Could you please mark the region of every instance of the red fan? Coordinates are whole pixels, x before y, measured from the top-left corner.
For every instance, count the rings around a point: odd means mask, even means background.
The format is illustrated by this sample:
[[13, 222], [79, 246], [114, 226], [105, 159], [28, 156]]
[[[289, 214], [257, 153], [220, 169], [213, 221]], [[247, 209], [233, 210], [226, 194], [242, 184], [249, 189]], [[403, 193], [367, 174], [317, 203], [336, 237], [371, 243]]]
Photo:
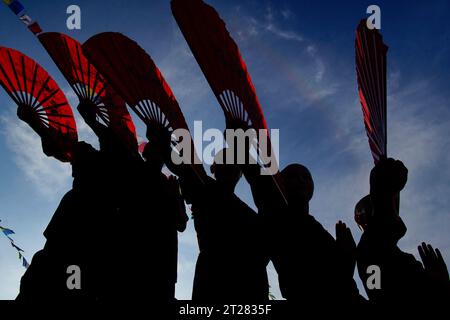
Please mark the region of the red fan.
[[172, 0], [171, 4], [173, 14], [185, 38], [211, 87], [227, 118], [239, 120], [256, 129], [267, 129], [266, 122], [249, 74], [236, 44], [229, 34], [224, 23], [219, 16], [215, 9], [200, 0]]
[[106, 82], [100, 74], [84, 55], [80, 43], [68, 36], [64, 34], [53, 32], [39, 34], [39, 39], [75, 92], [80, 101], [90, 101], [95, 109], [98, 121], [111, 128], [125, 144], [133, 150], [137, 150], [137, 141], [135, 128], [130, 115], [126, 107], [125, 102]]
[[388, 47], [383, 42], [381, 34], [375, 28], [371, 30], [367, 28], [365, 19], [360, 22], [356, 31], [355, 49], [356, 51], [356, 66], [359, 95], [364, 117], [364, 122], [369, 142], [370, 147], [375, 164], [381, 159], [387, 157], [387, 113], [386, 72], [386, 55]]
[[74, 143], [77, 141], [77, 136], [76, 125], [71, 108], [65, 96], [56, 83], [44, 69], [33, 60], [18, 51], [0, 46], [0, 83], [14, 101], [19, 107], [19, 112], [29, 120], [30, 125], [43, 139], [44, 145], [50, 141], [54, 150], [53, 156], [64, 162], [72, 160]]
[[[272, 151], [265, 118], [249, 74], [240, 53], [239, 49], [227, 30], [225, 24], [214, 8], [199, 0], [172, 0], [171, 4], [172, 12], [191, 50], [224, 112], [227, 123], [236, 123], [246, 127], [251, 127], [256, 130], [265, 129], [268, 150]], [[286, 202], [284, 194], [280, 187], [279, 174], [272, 175], [277, 187]], [[256, 150], [259, 157], [261, 145]], [[271, 160], [276, 162], [271, 151]], [[267, 159], [262, 161], [263, 165]]]
[[[215, 9], [200, 0], [172, 0], [171, 4], [173, 14], [184, 36], [223, 110], [228, 123], [238, 124], [238, 126], [251, 127], [257, 130], [262, 129], [267, 130], [267, 125], [253, 85], [245, 64], [241, 56], [239, 49], [227, 30], [225, 24], [221, 19]], [[266, 130], [267, 138], [269, 151], [271, 150], [270, 141]]]
[[[149, 55], [134, 41], [119, 33], [105, 32], [92, 37], [82, 46], [85, 54], [94, 64], [101, 73], [139, 117], [148, 127], [164, 127], [170, 132], [182, 128], [188, 130], [186, 122], [178, 104], [169, 86]], [[202, 179], [206, 174], [201, 165], [195, 167], [196, 174]], [[171, 141], [175, 145], [178, 141]], [[191, 140], [193, 150], [193, 144]]]

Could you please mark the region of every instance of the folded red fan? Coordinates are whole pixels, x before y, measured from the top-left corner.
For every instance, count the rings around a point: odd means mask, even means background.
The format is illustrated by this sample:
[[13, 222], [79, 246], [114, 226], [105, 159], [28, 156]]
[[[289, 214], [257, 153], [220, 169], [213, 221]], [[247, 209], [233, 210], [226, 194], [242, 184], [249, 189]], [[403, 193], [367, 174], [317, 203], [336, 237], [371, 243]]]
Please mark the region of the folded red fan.
[[369, 144], [375, 163], [387, 156], [387, 106], [386, 75], [386, 55], [388, 47], [383, 42], [381, 34], [375, 29], [371, 30], [367, 28], [365, 19], [359, 23], [356, 32], [355, 46], [356, 56], [356, 67], [359, 96], [363, 112], [365, 128], [369, 140]]
[[242, 58], [238, 47], [230, 35], [224, 23], [214, 8], [199, 0], [172, 0], [171, 4], [173, 14], [188, 44], [212, 89], [228, 120], [245, 122], [248, 126], [258, 129], [267, 129], [267, 125], [253, 85], [245, 64]]
[[[267, 164], [277, 163], [271, 144], [266, 121], [249, 73], [237, 45], [230, 35], [224, 22], [214, 8], [208, 5], [201, 0], [171, 0], [172, 12], [192, 52], [217, 99], [225, 115], [227, 127], [247, 129], [249, 127], [258, 130], [264, 129], [265, 143], [261, 145], [261, 137], [258, 131], [258, 146], [256, 146], [256, 159], [262, 166], [267, 168]], [[278, 168], [276, 164], [276, 170], [270, 169], [274, 182], [286, 202], [281, 185]], [[270, 158], [261, 159], [261, 155], [269, 155]]]

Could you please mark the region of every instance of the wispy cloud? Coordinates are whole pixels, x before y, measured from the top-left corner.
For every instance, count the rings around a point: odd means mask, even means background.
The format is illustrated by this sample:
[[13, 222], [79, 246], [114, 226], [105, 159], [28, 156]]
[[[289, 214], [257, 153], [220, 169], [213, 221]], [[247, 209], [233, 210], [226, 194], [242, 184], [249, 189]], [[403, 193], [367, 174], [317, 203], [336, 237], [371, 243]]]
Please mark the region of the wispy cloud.
[[[44, 154], [42, 148], [41, 139], [27, 124], [19, 120], [14, 112], [15, 107], [11, 107], [0, 116], [0, 118], [3, 128], [1, 132], [5, 138], [8, 146], [13, 154], [16, 165], [23, 173], [28, 181], [34, 184], [38, 192], [50, 200], [55, 200], [54, 197], [69, 186], [71, 182], [71, 169], [70, 164], [61, 162]], [[76, 109], [73, 110], [77, 126], [78, 135], [79, 139], [87, 142], [98, 148], [98, 139], [93, 132], [77, 112]], [[77, 98], [71, 89], [65, 88], [64, 92], [69, 102], [72, 106], [77, 105]]]
[[284, 19], [286, 19], [286, 20], [291, 18], [295, 15], [294, 14], [289, 8], [284, 8], [286, 9], [282, 9], [280, 12]]
[[47, 157], [42, 151], [41, 140], [37, 134], [28, 126], [14, 115], [11, 108], [8, 112], [0, 116], [0, 121], [3, 127], [2, 133], [6, 140], [8, 146], [13, 154], [14, 160], [17, 166], [23, 173], [28, 181], [35, 185], [37, 191], [50, 200], [54, 200], [55, 195], [70, 183], [71, 171], [70, 165], [66, 163], [62, 163], [56, 159]]
[[[2, 134], [6, 138], [7, 144], [13, 154], [16, 165], [23, 173], [28, 181], [34, 184], [38, 192], [50, 200], [56, 200], [54, 197], [69, 186], [71, 182], [71, 169], [70, 164], [61, 162], [54, 158], [48, 157], [43, 153], [41, 141], [40, 137], [25, 123], [19, 120], [14, 112], [15, 106], [10, 108], [0, 116], [0, 121], [3, 126]], [[98, 139], [74, 108], [73, 110], [77, 126], [78, 135], [79, 139], [87, 142], [98, 148]], [[78, 100], [76, 96], [70, 88], [65, 88], [63, 91], [68, 99], [69, 103], [73, 106], [78, 104]]]
[[[251, 73], [253, 79], [259, 79], [259, 83], [263, 83], [266, 91], [283, 97], [282, 101], [278, 103], [278, 107], [295, 104], [301, 108], [317, 104], [335, 94], [338, 88], [327, 72], [328, 61], [321, 50], [321, 45], [313, 41], [296, 29], [290, 29], [295, 23], [295, 17], [287, 7], [281, 9], [274, 7], [269, 3], [265, 8], [264, 13], [246, 11], [244, 7], [234, 8], [235, 14], [226, 18], [230, 21], [228, 25], [231, 33], [236, 35], [235, 39], [245, 54], [245, 59], [258, 66]], [[269, 76], [265, 70], [273, 70]]]
[[268, 24], [263, 27], [268, 31], [281, 38], [287, 40], [291, 40], [301, 42], [305, 41], [304, 40], [304, 38], [296, 32], [288, 30], [283, 30], [278, 27], [277, 27], [274, 23], [270, 22]]
[[316, 46], [315, 46], [311, 44], [307, 46], [306, 50], [307, 52], [314, 61], [316, 66], [316, 72], [314, 77], [316, 82], [320, 82], [323, 78], [325, 71], [325, 67], [324, 63], [322, 59], [318, 54]]
[[[265, 20], [260, 24], [264, 29], [281, 38], [287, 40], [291, 40], [301, 42], [305, 39], [297, 32], [292, 30], [282, 29], [276, 22], [275, 18], [275, 14], [270, 4], [266, 9]], [[286, 10], [280, 11], [280, 15], [285, 18], [289, 15], [289, 11]]]
[[[240, 31], [240, 36], [253, 36], [257, 35], [261, 33], [267, 33], [272, 35], [283, 40], [302, 42], [304, 41], [304, 37], [296, 31], [288, 29], [282, 28], [277, 20], [277, 17], [284, 19], [291, 17], [292, 13], [287, 9], [279, 11], [274, 11], [271, 5], [266, 6], [266, 12], [263, 17], [259, 17], [251, 16], [248, 20], [249, 24], [248, 24], [246, 29]], [[242, 13], [241, 7], [237, 7], [236, 10]]]

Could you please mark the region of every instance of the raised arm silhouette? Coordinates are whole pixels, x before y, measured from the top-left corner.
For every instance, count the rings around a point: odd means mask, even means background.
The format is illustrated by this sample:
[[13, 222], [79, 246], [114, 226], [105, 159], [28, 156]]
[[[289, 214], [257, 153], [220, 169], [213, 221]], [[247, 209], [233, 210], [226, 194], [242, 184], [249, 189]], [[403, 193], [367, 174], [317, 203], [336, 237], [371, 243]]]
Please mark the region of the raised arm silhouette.
[[[381, 307], [394, 306], [410, 309], [417, 303], [426, 306], [442, 307], [449, 297], [448, 292], [449, 279], [443, 280], [443, 261], [437, 255], [431, 247], [425, 246], [420, 247], [419, 252], [424, 260], [425, 270], [420, 262], [416, 260], [414, 256], [401, 250], [398, 245], [398, 241], [406, 234], [407, 228], [399, 214], [399, 196], [407, 181], [408, 171], [401, 161], [390, 158], [380, 160], [370, 173], [370, 203], [366, 197], [359, 202], [355, 211], [359, 212], [357, 221], [364, 231], [357, 248], [357, 260], [359, 275], [366, 289], [367, 294], [372, 302]], [[368, 270], [368, 266], [377, 266], [380, 271], [380, 287], [368, 286], [371, 274]], [[438, 271], [441, 276], [436, 277], [430, 276], [430, 268]], [[431, 265], [440, 267], [435, 269]]]

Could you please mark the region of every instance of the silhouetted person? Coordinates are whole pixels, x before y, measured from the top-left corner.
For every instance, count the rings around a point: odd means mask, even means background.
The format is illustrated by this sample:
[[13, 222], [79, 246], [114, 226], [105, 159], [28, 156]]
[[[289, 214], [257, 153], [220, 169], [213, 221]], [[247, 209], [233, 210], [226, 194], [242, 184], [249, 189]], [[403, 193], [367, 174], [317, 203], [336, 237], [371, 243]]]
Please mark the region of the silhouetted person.
[[[106, 208], [96, 200], [102, 194], [97, 190], [101, 186], [99, 176], [100, 163], [98, 152], [89, 145], [80, 141], [76, 146], [72, 163], [73, 187], [62, 199], [57, 209], [44, 233], [46, 240], [44, 248], [35, 254], [29, 267], [22, 278], [20, 290], [17, 300], [27, 302], [40, 301], [44, 302], [55, 301], [96, 301], [97, 297], [96, 290], [94, 283], [96, 262], [92, 262], [92, 258], [103, 244], [98, 242], [93, 236], [98, 232], [100, 216], [106, 217]], [[72, 265], [77, 265], [81, 270], [81, 290], [70, 290], [67, 285], [68, 274], [66, 269]], [[91, 244], [95, 243], [95, 247]]]
[[[136, 198], [135, 203], [140, 204], [141, 210], [137, 212], [142, 217], [136, 217], [140, 223], [136, 228], [138, 239], [145, 242], [144, 250], [149, 262], [146, 268], [147, 280], [142, 281], [148, 285], [143, 298], [158, 301], [168, 302], [175, 300], [175, 286], [177, 279], [178, 233], [185, 230], [188, 218], [185, 211], [185, 206], [179, 190], [178, 182], [174, 176], [167, 177], [162, 171], [164, 162], [160, 147], [158, 138], [149, 136], [151, 140], [144, 148], [143, 156], [146, 160], [141, 169], [139, 197]], [[138, 285], [143, 288], [143, 282]]]
[[[399, 194], [406, 184], [408, 171], [401, 161], [390, 159], [382, 159], [372, 170], [370, 176], [370, 202], [367, 201], [367, 197], [358, 203], [356, 211], [363, 211], [367, 213], [367, 217], [359, 218], [359, 224], [363, 227], [364, 231], [358, 245], [357, 261], [359, 274], [371, 301], [380, 307], [391, 306], [410, 308], [415, 305], [441, 307], [449, 301], [449, 284], [448, 273], [446, 280], [441, 280], [446, 276], [434, 278], [425, 270], [420, 262], [415, 259], [413, 255], [403, 252], [396, 243], [405, 235], [407, 229], [399, 215]], [[380, 272], [380, 288], [369, 286], [371, 274], [368, 270], [368, 266], [379, 266]], [[429, 254], [433, 256], [437, 254], [430, 247], [424, 257]], [[445, 264], [442, 259], [439, 265]]]
[[100, 301], [105, 303], [130, 302], [146, 299], [148, 297], [141, 293], [142, 288], [152, 288], [154, 280], [146, 276], [147, 270], [142, 269], [143, 265], [143, 259], [147, 256], [149, 247], [153, 239], [149, 230], [153, 227], [152, 218], [159, 215], [158, 207], [143, 189], [147, 184], [154, 183], [145, 179], [144, 161], [138, 153], [136, 149], [124, 144], [124, 142], [111, 127], [103, 124], [97, 120], [96, 107], [89, 101], [82, 101], [78, 107], [80, 113], [86, 122], [98, 136], [100, 147], [99, 155], [101, 164], [102, 183], [100, 196], [96, 200], [108, 210], [108, 215], [102, 220], [102, 224], [93, 236], [96, 241], [90, 243], [94, 248], [97, 243], [105, 242], [102, 247], [90, 261], [98, 267], [97, 277], [94, 281], [98, 289], [98, 296]]
[[[109, 128], [96, 121], [93, 107], [88, 101], [80, 103], [78, 109], [85, 120], [99, 137], [101, 151], [97, 151], [84, 142], [79, 142], [75, 147], [72, 163], [73, 187], [63, 198], [44, 234], [47, 240], [44, 248], [35, 255], [29, 268], [23, 278], [18, 300], [25, 301], [42, 300], [73, 301], [77, 299], [83, 301], [110, 301], [128, 296], [128, 292], [120, 290], [124, 287], [116, 286], [115, 282], [124, 282], [128, 274], [117, 268], [118, 264], [114, 264], [114, 257], [123, 256], [130, 244], [123, 246], [117, 235], [118, 222], [128, 217], [128, 202], [135, 200], [132, 197], [132, 187], [138, 175], [135, 170], [140, 162], [138, 157], [127, 149]], [[81, 272], [81, 289], [69, 289], [67, 284], [70, 274], [66, 273], [69, 266], [76, 266]], [[36, 129], [46, 131], [35, 123]], [[139, 224], [139, 220], [133, 222]]]
[[[29, 267], [21, 280], [21, 288], [17, 300], [28, 302], [32, 301], [79, 300], [86, 301], [94, 298], [93, 289], [90, 285], [86, 285], [90, 281], [83, 281], [84, 291], [70, 291], [67, 286], [67, 267], [71, 265], [77, 265], [84, 268], [86, 272], [84, 280], [88, 279], [91, 272], [87, 270], [83, 249], [84, 245], [80, 239], [81, 229], [84, 233], [89, 226], [83, 226], [83, 212], [79, 213], [76, 207], [78, 203], [80, 190], [87, 186], [94, 186], [95, 175], [93, 175], [97, 168], [95, 159], [97, 154], [91, 147], [84, 143], [79, 143], [74, 146], [73, 172], [74, 180], [74, 189], [68, 192], [63, 198], [53, 218], [44, 234], [47, 240], [44, 249], [36, 253]], [[48, 156], [53, 156], [59, 159], [63, 157], [64, 151], [63, 144], [64, 136], [51, 127], [46, 127], [36, 113], [28, 106], [19, 105], [17, 113], [19, 118], [26, 122], [40, 135], [44, 153]]]
[[187, 203], [192, 204], [192, 213], [200, 251], [196, 265], [193, 287], [192, 300], [202, 302], [245, 301], [264, 301], [268, 299], [268, 282], [266, 269], [268, 258], [264, 251], [262, 243], [263, 237], [260, 221], [256, 213], [234, 194], [234, 190], [241, 176], [240, 167], [230, 164], [220, 164], [217, 159], [226, 153], [221, 151], [211, 169], [215, 179], [209, 177], [202, 183], [191, 174], [181, 174], [180, 178], [183, 195]]
[[159, 137], [148, 132], [147, 135], [153, 140], [145, 146], [143, 156], [146, 161], [135, 159], [134, 154], [127, 154], [125, 149], [115, 147], [117, 140], [112, 140], [102, 133], [101, 150], [109, 169], [108, 183], [113, 189], [109, 201], [114, 202], [117, 207], [115, 212], [118, 217], [111, 229], [113, 235], [109, 236], [113, 245], [109, 246], [111, 255], [110, 264], [105, 272], [107, 281], [103, 286], [104, 294], [104, 300], [108, 302], [145, 303], [154, 302], [152, 308], [157, 307], [159, 303], [169, 302], [175, 300], [175, 285], [177, 277], [177, 232], [185, 230], [187, 218], [183, 201], [176, 181], [173, 177], [167, 178], [161, 171], [163, 164]]
[[[283, 297], [288, 300], [298, 302], [305, 308], [325, 304], [349, 306], [363, 301], [358, 292], [352, 277], [355, 264], [351, 234], [344, 224], [338, 223], [337, 228], [338, 243], [309, 212], [309, 202], [313, 196], [314, 186], [311, 174], [307, 168], [299, 164], [291, 164], [274, 177], [260, 174], [259, 166], [246, 166], [244, 171], [245, 175], [251, 186], [255, 203], [264, 219], [266, 232], [271, 238], [269, 249], [271, 259], [277, 272], [280, 289]], [[274, 181], [278, 182], [280, 188], [276, 187]]]

